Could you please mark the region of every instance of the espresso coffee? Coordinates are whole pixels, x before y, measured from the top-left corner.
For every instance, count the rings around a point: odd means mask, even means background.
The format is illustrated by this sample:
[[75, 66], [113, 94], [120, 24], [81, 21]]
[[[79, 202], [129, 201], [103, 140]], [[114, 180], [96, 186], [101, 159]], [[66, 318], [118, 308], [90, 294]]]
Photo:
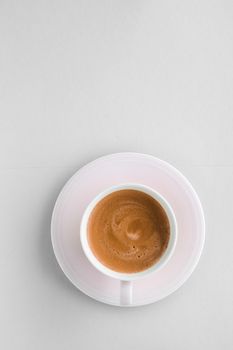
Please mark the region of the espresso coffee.
[[169, 220], [165, 211], [158, 201], [143, 192], [136, 190], [120, 190], [110, 194], [105, 197], [96, 205], [91, 214], [88, 223], [88, 239], [91, 250], [97, 259], [104, 265], [109, 268], [118, 272], [129, 273], [139, 272], [149, 268], [159, 260], [165, 251], [169, 242], [170, 232]]

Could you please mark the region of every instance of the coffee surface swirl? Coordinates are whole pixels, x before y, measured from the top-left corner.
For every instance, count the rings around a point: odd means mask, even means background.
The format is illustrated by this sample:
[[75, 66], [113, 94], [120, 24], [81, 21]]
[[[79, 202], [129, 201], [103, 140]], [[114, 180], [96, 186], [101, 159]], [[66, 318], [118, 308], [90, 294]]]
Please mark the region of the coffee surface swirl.
[[148, 268], [160, 259], [167, 247], [170, 235], [170, 228], [168, 219], [164, 209], [155, 199], [141, 191], [135, 190], [119, 190], [108, 195], [99, 202], [93, 210], [88, 221], [88, 240], [93, 253], [100, 262], [111, 269], [120, 272], [130, 273], [142, 271]]

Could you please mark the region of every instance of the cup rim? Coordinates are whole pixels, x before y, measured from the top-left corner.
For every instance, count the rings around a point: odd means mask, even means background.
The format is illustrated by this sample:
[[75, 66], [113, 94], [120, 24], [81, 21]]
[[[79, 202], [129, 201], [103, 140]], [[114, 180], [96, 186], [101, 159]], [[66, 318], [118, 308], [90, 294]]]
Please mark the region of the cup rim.
[[[87, 258], [94, 267], [101, 272], [106, 275], [113, 278], [124, 281], [130, 281], [138, 279], [145, 277], [149, 274], [159, 270], [166, 264], [171, 257], [175, 249], [177, 238], [178, 231], [176, 218], [173, 210], [171, 206], [165, 198], [159, 193], [157, 191], [146, 185], [141, 184], [137, 183], [121, 183], [121, 184], [112, 186], [107, 188], [99, 193], [87, 206], [84, 212], [81, 220], [80, 229], [80, 237], [82, 248]], [[137, 190], [145, 193], [149, 195], [153, 198], [158, 201], [165, 211], [167, 215], [169, 221], [170, 227], [170, 236], [167, 248], [166, 249], [160, 259], [147, 269], [139, 272], [131, 273], [118, 272], [109, 268], [100, 262], [96, 257], [89, 246], [88, 237], [87, 227], [90, 215], [92, 211], [95, 207], [103, 198], [112, 193], [121, 190], [126, 190], [128, 189]]]

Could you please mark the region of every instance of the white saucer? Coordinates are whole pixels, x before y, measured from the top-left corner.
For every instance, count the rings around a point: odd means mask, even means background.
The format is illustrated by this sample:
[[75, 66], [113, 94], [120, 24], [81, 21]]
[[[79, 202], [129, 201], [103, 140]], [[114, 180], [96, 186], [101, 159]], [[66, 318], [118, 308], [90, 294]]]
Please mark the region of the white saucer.
[[73, 284], [83, 292], [94, 299], [109, 304], [119, 306], [119, 281], [106, 276], [94, 268], [89, 262], [82, 251], [79, 235], [80, 220], [87, 204], [100, 192], [106, 188], [120, 183], [135, 182], [147, 185], [153, 188], [163, 195], [171, 205], [175, 213], [178, 226], [178, 240], [174, 254], [167, 264], [160, 270], [140, 280], [134, 282], [133, 293], [133, 302], [131, 306], [136, 306], [150, 304], [167, 296], [179, 288], [189, 277], [198, 263], [204, 243], [205, 233], [205, 226], [203, 210], [198, 197], [192, 186], [182, 174], [172, 166], [165, 162], [149, 155], [134, 153], [118, 153], [102, 157], [88, 164], [75, 173], [73, 177], [67, 182], [57, 199], [53, 213], [51, 227], [53, 249], [59, 264], [65, 274]]

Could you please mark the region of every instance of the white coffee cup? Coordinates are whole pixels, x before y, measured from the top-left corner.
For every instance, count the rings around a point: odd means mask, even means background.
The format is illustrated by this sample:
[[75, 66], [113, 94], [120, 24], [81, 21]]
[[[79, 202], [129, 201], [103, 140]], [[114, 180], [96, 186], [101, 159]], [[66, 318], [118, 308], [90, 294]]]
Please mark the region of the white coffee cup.
[[[119, 280], [121, 284], [120, 291], [120, 301], [122, 306], [132, 304], [133, 280], [140, 279], [145, 277], [149, 274], [159, 270], [163, 266], [166, 264], [171, 257], [174, 251], [177, 239], [177, 224], [174, 212], [166, 199], [153, 189], [147, 186], [135, 183], [127, 183], [110, 187], [97, 195], [88, 205], [83, 215], [81, 222], [80, 233], [81, 245], [86, 256], [93, 266], [105, 275]], [[169, 220], [170, 228], [170, 236], [167, 248], [159, 260], [156, 262], [149, 268], [140, 272], [134, 273], [124, 273], [115, 271], [107, 267], [98, 260], [93, 253], [89, 245], [87, 227], [89, 218], [92, 211], [101, 199], [114, 192], [121, 190], [127, 190], [137, 190], [145, 193], [149, 195], [157, 201], [158, 201], [165, 211]]]

